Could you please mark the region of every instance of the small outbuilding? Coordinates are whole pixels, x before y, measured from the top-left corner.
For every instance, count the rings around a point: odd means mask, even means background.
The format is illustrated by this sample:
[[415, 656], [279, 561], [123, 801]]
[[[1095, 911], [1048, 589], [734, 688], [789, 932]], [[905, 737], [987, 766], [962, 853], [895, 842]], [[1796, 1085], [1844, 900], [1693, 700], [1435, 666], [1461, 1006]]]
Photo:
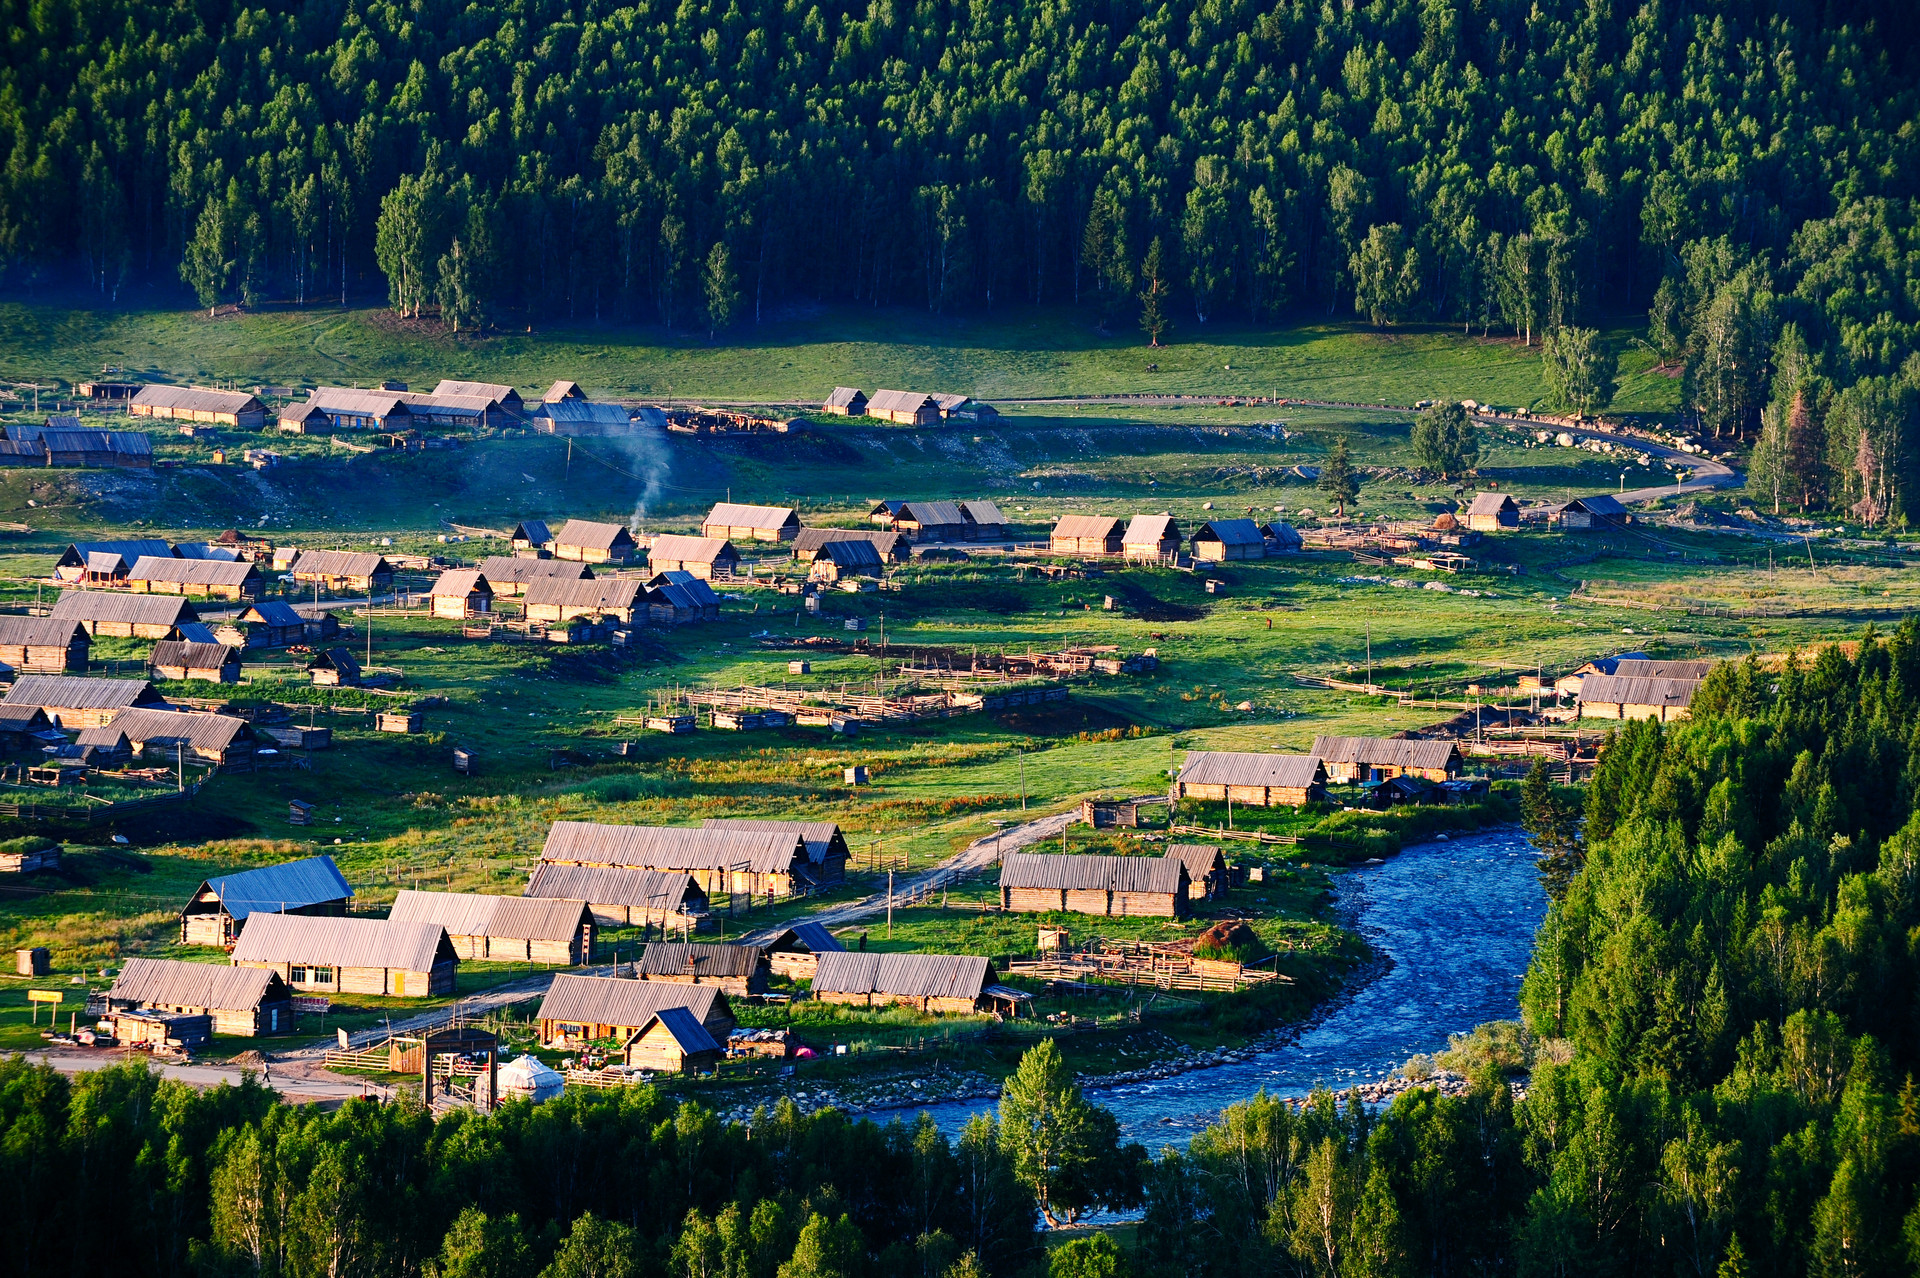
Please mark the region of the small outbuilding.
[[1191, 552], [1195, 560], [1218, 562], [1261, 559], [1265, 557], [1267, 541], [1266, 532], [1252, 519], [1210, 520], [1195, 531], [1190, 541]]
[[240, 651], [233, 647], [218, 643], [199, 643], [180, 640], [163, 640], [155, 644], [148, 666], [150, 675], [157, 679], [202, 681], [220, 683], [238, 683], [241, 669]]
[[862, 389], [848, 387], [836, 387], [822, 406], [822, 410], [825, 414], [851, 417], [867, 415], [868, 397]]
[[845, 948], [822, 923], [803, 919], [791, 925], [765, 943], [764, 948], [773, 974], [790, 979], [811, 981], [816, 974], [819, 955], [827, 953], [845, 952]]
[[335, 646], [315, 653], [306, 666], [312, 685], [324, 687], [357, 687], [362, 683], [363, 673], [359, 661], [348, 648]]
[[494, 589], [479, 569], [451, 569], [442, 573], [431, 589], [429, 597], [430, 616], [441, 619], [460, 620], [493, 615]]
[[1181, 860], [1187, 870], [1188, 894], [1190, 900], [1210, 900], [1224, 895], [1230, 885], [1230, 872], [1221, 848], [1216, 845], [1188, 844], [1172, 844], [1167, 848], [1166, 857]]
[[1146, 514], [1132, 516], [1121, 538], [1122, 553], [1127, 560], [1137, 562], [1159, 562], [1177, 556], [1184, 540], [1179, 525], [1169, 513], [1156, 515]]
[[1631, 520], [1625, 507], [1612, 495], [1600, 494], [1576, 498], [1564, 502], [1551, 504], [1546, 509], [1547, 524], [1569, 531], [1586, 531], [1624, 526]]
[[688, 1007], [666, 1007], [653, 1014], [627, 1044], [624, 1062], [629, 1066], [671, 1073], [687, 1073], [716, 1069], [724, 1049]]
[[1516, 529], [1519, 525], [1519, 507], [1511, 495], [1498, 492], [1484, 492], [1476, 494], [1465, 512], [1465, 523], [1470, 530], [1488, 532]]
[[916, 426], [929, 426], [938, 424], [942, 419], [941, 411], [933, 397], [924, 393], [880, 389], [874, 392], [866, 404], [866, 416], [895, 423]]
[[290, 1033], [294, 1027], [291, 990], [276, 972], [260, 968], [248, 968], [150, 958], [128, 958], [106, 995], [107, 1009], [154, 1009], [165, 1013], [208, 1016], [214, 1033], [245, 1037]]
[[525, 520], [516, 524], [509, 537], [510, 547], [516, 554], [537, 554], [550, 551], [554, 538], [551, 530], [544, 520]]
[[885, 570], [879, 550], [871, 541], [862, 538], [830, 541], [820, 546], [812, 559], [808, 574], [808, 581], [834, 583], [847, 578], [881, 576]]

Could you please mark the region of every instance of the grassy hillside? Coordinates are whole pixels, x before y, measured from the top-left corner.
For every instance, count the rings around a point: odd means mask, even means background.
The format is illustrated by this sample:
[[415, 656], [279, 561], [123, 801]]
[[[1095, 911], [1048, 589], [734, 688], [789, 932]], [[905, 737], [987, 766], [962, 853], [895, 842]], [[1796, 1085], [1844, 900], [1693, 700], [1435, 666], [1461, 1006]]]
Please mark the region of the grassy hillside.
[[[1457, 330], [1420, 326], [1381, 332], [1348, 323], [1309, 323], [1274, 329], [1217, 323], [1181, 326], [1169, 347], [1151, 351], [1131, 328], [1103, 337], [1075, 310], [1016, 311], [1010, 318], [936, 317], [918, 311], [829, 309], [742, 329], [718, 343], [652, 328], [543, 325], [536, 331], [470, 339], [398, 320], [387, 311], [321, 307], [242, 314], [167, 310], [107, 311], [40, 303], [0, 303], [0, 378], [74, 382], [114, 365], [147, 376], [206, 382], [371, 384], [387, 377], [428, 384], [443, 376], [482, 378], [533, 388], [570, 377], [600, 395], [816, 402], [836, 385], [934, 387], [996, 400], [1035, 396], [1165, 393], [1252, 395], [1399, 403], [1447, 397], [1522, 406], [1542, 396], [1537, 353], [1506, 337], [1463, 338]], [[1625, 328], [1609, 335], [1623, 355], [1622, 411], [1662, 412], [1676, 406], [1676, 383], [1647, 369], [1650, 361]]]

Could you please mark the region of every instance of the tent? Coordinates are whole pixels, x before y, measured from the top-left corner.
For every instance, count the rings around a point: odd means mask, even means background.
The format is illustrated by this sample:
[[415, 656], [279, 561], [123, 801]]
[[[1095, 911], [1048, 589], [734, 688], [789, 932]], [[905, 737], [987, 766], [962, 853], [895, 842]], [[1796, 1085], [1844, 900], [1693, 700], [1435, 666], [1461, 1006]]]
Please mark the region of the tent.
[[532, 1055], [524, 1055], [499, 1067], [498, 1074], [499, 1097], [503, 1100], [521, 1098], [537, 1103], [560, 1096], [564, 1088], [564, 1081], [561, 1074], [542, 1063]]

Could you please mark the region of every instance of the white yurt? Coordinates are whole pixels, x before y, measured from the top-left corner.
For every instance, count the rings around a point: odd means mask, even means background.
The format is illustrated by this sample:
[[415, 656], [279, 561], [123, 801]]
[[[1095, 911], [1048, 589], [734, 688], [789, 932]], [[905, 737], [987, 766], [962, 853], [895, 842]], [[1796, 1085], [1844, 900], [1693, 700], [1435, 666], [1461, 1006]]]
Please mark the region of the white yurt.
[[529, 1054], [498, 1067], [499, 1098], [502, 1102], [512, 1099], [526, 1099], [539, 1102], [558, 1097], [565, 1088], [562, 1075]]

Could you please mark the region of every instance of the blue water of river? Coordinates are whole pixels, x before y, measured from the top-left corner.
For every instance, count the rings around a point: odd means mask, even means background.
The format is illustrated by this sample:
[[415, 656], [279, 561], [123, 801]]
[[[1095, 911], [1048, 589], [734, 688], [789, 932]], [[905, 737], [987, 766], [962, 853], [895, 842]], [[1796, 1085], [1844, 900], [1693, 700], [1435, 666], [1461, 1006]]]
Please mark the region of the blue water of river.
[[[1280, 1096], [1302, 1096], [1319, 1086], [1338, 1088], [1384, 1078], [1411, 1056], [1444, 1048], [1448, 1034], [1517, 1015], [1519, 988], [1546, 902], [1536, 876], [1536, 853], [1523, 831], [1508, 829], [1411, 846], [1381, 864], [1358, 867], [1337, 876], [1336, 889], [1364, 937], [1392, 963], [1389, 969], [1344, 999], [1290, 1042], [1242, 1061], [1159, 1080], [1089, 1091], [1089, 1098], [1115, 1112], [1125, 1137], [1153, 1148], [1185, 1142], [1216, 1119], [1223, 1108], [1262, 1089]], [[941, 1129], [954, 1133], [974, 1114], [990, 1109], [995, 1101], [984, 1099], [925, 1106]]]

